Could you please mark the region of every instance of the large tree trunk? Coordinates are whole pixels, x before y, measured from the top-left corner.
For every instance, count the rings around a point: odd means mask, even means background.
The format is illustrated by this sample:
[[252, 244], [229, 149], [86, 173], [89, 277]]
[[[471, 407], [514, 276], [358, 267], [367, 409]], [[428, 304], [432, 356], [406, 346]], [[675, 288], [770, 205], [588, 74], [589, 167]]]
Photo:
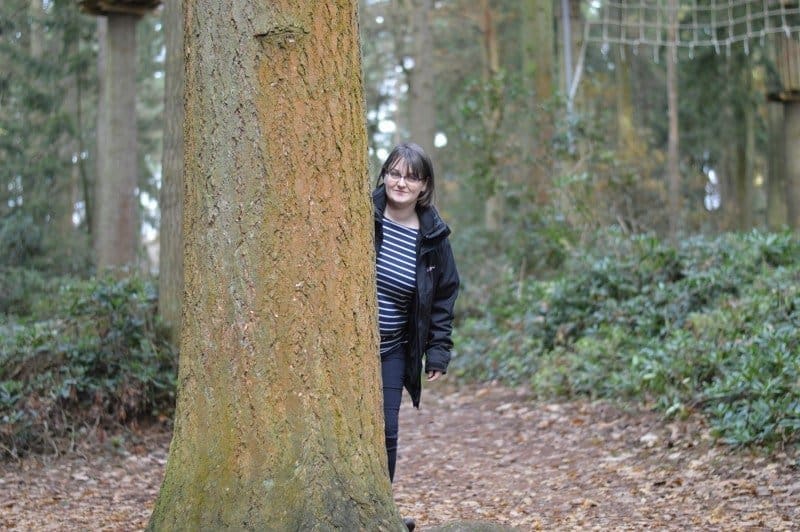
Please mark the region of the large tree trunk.
[[785, 122], [785, 145], [784, 149], [786, 164], [786, 187], [787, 209], [787, 221], [790, 228], [797, 232], [800, 231], [800, 149], [797, 148], [800, 144], [800, 102], [794, 101], [789, 101], [784, 104]]
[[139, 16], [125, 14], [113, 14], [98, 19], [100, 93], [98, 106], [97, 153], [98, 174], [96, 183], [95, 204], [96, 211], [94, 241], [96, 264], [98, 271], [132, 265], [135, 261], [138, 247], [139, 231], [137, 194], [138, 176], [136, 94], [136, 26]]
[[172, 342], [177, 342], [179, 336], [182, 295], [183, 291], [183, 241], [182, 237], [183, 173], [183, 128], [184, 116], [183, 97], [184, 85], [183, 16], [180, 0], [166, 0], [163, 16], [166, 52], [165, 70], [164, 141], [161, 188], [160, 193], [159, 267], [159, 313], [169, 328]]
[[184, 3], [186, 77], [185, 174], [185, 285], [176, 425], [165, 476], [150, 524], [152, 530], [352, 530], [403, 529], [402, 521], [393, 502], [385, 452], [378, 352], [373, 240], [356, 5], [356, 0], [274, 2], [236, 1], [234, 7], [211, 0]]

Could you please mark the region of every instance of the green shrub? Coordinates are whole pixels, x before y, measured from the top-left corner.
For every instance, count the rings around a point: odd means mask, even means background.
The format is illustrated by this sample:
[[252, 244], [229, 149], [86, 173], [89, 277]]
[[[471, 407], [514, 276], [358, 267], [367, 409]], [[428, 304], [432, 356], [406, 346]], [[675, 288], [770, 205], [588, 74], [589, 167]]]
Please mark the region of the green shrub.
[[32, 216], [24, 214], [19, 210], [15, 210], [8, 216], [0, 218], [0, 245], [4, 251], [0, 256], [0, 266], [21, 266], [43, 252], [43, 232]]
[[626, 237], [614, 231], [599, 234], [595, 245], [570, 256], [558, 278], [542, 281], [528, 278], [516, 281], [513, 271], [507, 274], [502, 285], [484, 297], [482, 310], [457, 323], [452, 370], [458, 375], [475, 379], [498, 379], [511, 384], [529, 383], [540, 396], [578, 396], [619, 398], [658, 408], [670, 416], [701, 409], [708, 415], [716, 434], [728, 443], [770, 445], [800, 439], [800, 275], [797, 268], [800, 244], [792, 234], [727, 234], [716, 238], [694, 237], [672, 246], [651, 236]]
[[52, 318], [69, 312], [68, 304], [60, 294], [81, 281], [70, 277], [57, 277], [45, 275], [39, 271], [28, 268], [6, 267], [0, 267], [0, 313], [12, 316], [18, 320], [39, 320]]
[[53, 294], [52, 307], [68, 309], [60, 317], [23, 323], [10, 320], [0, 326], [0, 443], [3, 453], [19, 454], [32, 450], [58, 449], [67, 440], [88, 426], [107, 426], [129, 421], [141, 416], [170, 415], [174, 401], [175, 377], [175, 355], [155, 317], [157, 299], [153, 283], [134, 277], [122, 280], [102, 279], [64, 285], [62, 290]]

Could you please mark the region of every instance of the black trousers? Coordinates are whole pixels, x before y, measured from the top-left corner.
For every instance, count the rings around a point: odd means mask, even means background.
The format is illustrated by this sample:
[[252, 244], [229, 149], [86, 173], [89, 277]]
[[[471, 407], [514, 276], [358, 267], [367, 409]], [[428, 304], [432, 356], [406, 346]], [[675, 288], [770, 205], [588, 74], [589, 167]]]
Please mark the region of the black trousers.
[[400, 344], [392, 348], [387, 353], [381, 354], [381, 359], [385, 429], [385, 438], [390, 481], [393, 481], [397, 457], [399, 424], [399, 413], [402, 397], [405, 362], [405, 344]]

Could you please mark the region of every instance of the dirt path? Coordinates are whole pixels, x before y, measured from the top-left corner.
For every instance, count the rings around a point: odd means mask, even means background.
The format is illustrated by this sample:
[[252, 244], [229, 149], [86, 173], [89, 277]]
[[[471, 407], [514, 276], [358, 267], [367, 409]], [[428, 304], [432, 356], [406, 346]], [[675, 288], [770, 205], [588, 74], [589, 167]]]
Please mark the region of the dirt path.
[[[514, 390], [493, 386], [457, 390], [425, 390], [421, 411], [412, 410], [406, 396], [401, 414], [401, 451], [395, 482], [396, 499], [403, 515], [416, 517], [419, 531], [457, 520], [491, 521], [527, 530], [800, 530], [800, 456], [778, 452], [768, 458], [713, 445], [701, 424], [662, 424], [651, 414], [627, 414], [607, 405], [586, 403], [538, 404]], [[31, 458], [15, 463], [0, 463], [0, 530], [140, 530], [145, 526], [162, 478], [169, 435], [163, 431], [146, 431], [138, 438], [122, 441], [111, 438], [88, 454], [77, 454], [53, 459]]]

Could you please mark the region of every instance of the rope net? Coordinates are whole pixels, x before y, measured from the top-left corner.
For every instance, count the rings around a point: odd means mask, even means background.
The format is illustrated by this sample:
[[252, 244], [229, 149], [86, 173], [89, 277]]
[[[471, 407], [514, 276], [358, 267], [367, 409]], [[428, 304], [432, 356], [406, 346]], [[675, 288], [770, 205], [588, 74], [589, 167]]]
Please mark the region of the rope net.
[[[635, 48], [642, 45], [658, 48], [668, 45], [692, 49], [696, 47], [714, 47], [719, 54], [722, 50], [729, 52], [732, 45], [741, 43], [748, 54], [751, 42], [757, 39], [762, 46], [767, 35], [781, 33], [789, 37], [796, 37], [800, 31], [800, 6], [798, 0], [676, 0], [671, 8], [669, 0], [590, 0], [585, 9], [585, 41], [629, 46]], [[668, 39], [670, 23], [676, 24], [675, 43]]]

